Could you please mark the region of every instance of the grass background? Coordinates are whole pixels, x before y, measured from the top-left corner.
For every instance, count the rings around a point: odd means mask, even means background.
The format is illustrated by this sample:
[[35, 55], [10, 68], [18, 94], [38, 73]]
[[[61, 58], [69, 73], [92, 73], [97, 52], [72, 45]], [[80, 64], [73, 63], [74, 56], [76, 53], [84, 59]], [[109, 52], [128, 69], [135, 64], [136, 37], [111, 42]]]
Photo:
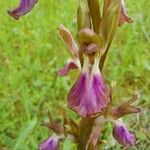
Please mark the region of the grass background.
[[[62, 118], [62, 108], [66, 109], [66, 95], [76, 78], [73, 71], [69, 76], [61, 78], [57, 76], [56, 71], [65, 64], [69, 56], [57, 30], [58, 25], [62, 23], [75, 35], [76, 31], [76, 14], [77, 2], [74, 0], [39, 0], [39, 2], [32, 12], [16, 21], [7, 15], [7, 9], [17, 5], [17, 0], [13, 1], [9, 0], [5, 2], [0, 0], [1, 9], [0, 10], [0, 150], [36, 150], [39, 142], [49, 136], [46, 128], [40, 126], [40, 122], [47, 119], [47, 111], [49, 110], [55, 118]], [[141, 96], [139, 100], [136, 104], [142, 108], [142, 113], [140, 114], [124, 117], [131, 131], [135, 131], [137, 136], [137, 147], [129, 148], [132, 150], [146, 150], [150, 149], [150, 112], [149, 114], [150, 106], [150, 49], [150, 19], [149, 15], [150, 1], [144, 0], [140, 1], [132, 0], [126, 0], [130, 16], [132, 16], [134, 23], [130, 25], [126, 24], [120, 28], [111, 47], [105, 66], [104, 73], [105, 80], [109, 84], [113, 83], [115, 85], [114, 94], [114, 103], [118, 103], [123, 100], [132, 97], [137, 91], [141, 93]], [[111, 133], [111, 124], [106, 124], [102, 138], [104, 140], [108, 140], [107, 144], [102, 146], [102, 149], [114, 150], [118, 150], [122, 149], [119, 144], [116, 144], [112, 138]], [[65, 141], [65, 144], [61, 146], [61, 149], [66, 150], [75, 149], [74, 145], [70, 144], [70, 141]], [[76, 114], [68, 110], [68, 115], [76, 119]]]

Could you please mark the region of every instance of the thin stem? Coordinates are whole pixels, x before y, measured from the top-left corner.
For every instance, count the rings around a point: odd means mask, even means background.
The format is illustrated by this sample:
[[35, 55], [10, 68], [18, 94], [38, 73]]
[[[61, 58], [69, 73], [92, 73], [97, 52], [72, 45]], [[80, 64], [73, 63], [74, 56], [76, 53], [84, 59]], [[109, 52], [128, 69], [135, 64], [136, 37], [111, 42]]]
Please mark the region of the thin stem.
[[90, 138], [91, 133], [93, 128], [95, 118], [88, 118], [86, 119], [81, 119], [79, 133], [79, 139], [78, 150], [88, 150], [88, 142]]

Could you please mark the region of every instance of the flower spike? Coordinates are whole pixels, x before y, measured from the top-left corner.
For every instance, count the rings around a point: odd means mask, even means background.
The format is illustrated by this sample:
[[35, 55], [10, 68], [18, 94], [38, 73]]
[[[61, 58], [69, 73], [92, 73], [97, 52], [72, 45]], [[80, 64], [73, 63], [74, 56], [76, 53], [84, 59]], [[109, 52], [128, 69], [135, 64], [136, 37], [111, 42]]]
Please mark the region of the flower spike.
[[22, 16], [26, 14], [32, 10], [35, 5], [38, 1], [39, 0], [20, 0], [20, 1], [19, 5], [15, 8], [10, 10], [8, 10], [8, 14], [12, 17], [17, 20], [21, 17], [19, 16]]

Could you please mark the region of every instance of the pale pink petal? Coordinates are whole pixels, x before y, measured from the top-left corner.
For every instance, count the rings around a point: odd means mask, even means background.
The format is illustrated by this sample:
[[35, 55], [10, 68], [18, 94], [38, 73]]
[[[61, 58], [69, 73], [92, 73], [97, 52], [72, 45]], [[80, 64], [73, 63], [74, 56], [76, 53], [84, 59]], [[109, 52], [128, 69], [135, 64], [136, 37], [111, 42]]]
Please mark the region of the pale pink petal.
[[72, 61], [68, 63], [63, 67], [65, 68], [60, 69], [58, 72], [59, 77], [60, 76], [64, 76], [67, 75], [70, 69], [77, 69], [79, 67], [76, 65], [77, 64]]

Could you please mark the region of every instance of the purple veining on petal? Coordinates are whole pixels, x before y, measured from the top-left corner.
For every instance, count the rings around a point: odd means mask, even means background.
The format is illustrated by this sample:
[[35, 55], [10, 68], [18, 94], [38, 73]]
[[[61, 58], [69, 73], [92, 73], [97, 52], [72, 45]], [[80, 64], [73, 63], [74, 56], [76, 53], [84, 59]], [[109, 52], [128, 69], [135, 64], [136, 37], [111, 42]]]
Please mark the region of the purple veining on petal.
[[52, 136], [50, 137], [42, 142], [42, 143], [39, 144], [39, 150], [58, 150], [59, 146], [59, 142], [57, 137], [56, 136]]
[[68, 63], [63, 67], [65, 68], [63, 68], [58, 71], [58, 75], [60, 76], [64, 76], [68, 74], [66, 73], [68, 73], [70, 69], [77, 69], [78, 67], [74, 62], [70, 62]]
[[136, 138], [134, 133], [130, 133], [126, 127], [123, 123], [119, 123], [118, 125], [117, 123], [113, 129], [113, 136], [116, 141], [122, 145], [126, 147], [133, 146], [136, 144]]
[[27, 13], [32, 10], [35, 5], [38, 1], [39, 0], [20, 0], [20, 1], [19, 5], [15, 8], [10, 10], [8, 10], [8, 14], [13, 17], [13, 18], [18, 20], [20, 17], [21, 16], [25, 15]]
[[103, 82], [103, 80], [100, 74], [99, 75], [87, 73], [81, 73], [77, 81], [72, 88], [69, 93], [67, 98], [69, 107], [75, 111], [82, 117], [88, 117], [92, 115], [94, 115], [98, 113], [101, 113], [106, 106], [108, 105], [109, 99], [109, 93], [106, 87]]

